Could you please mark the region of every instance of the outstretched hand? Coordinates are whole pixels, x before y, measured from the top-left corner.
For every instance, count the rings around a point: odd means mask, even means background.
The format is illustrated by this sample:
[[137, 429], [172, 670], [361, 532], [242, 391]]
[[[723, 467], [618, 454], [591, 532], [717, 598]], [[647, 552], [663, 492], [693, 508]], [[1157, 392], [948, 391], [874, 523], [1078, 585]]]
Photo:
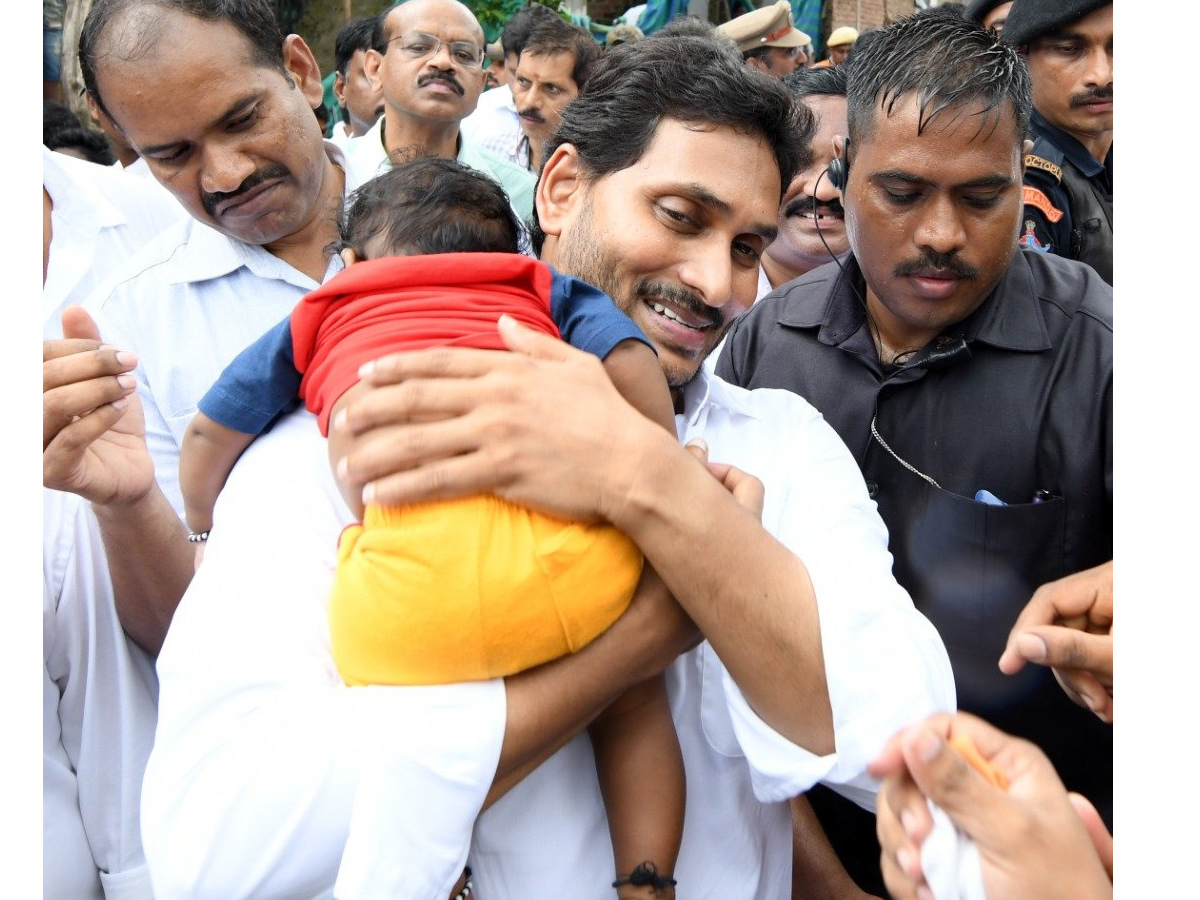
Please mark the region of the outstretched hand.
[[1000, 670], [1012, 675], [1031, 662], [1051, 667], [1059, 683], [1074, 702], [1091, 710], [1102, 720], [1111, 724], [1113, 720], [1113, 561], [1040, 586], [1014, 624], [999, 663]]
[[[1057, 900], [1064, 897], [1111, 898], [1112, 839], [1092, 807], [1080, 797], [1069, 795], [1045, 754], [1033, 744], [1006, 734], [975, 716], [938, 714], [899, 733], [869, 766], [870, 773], [883, 780], [877, 808], [877, 832], [882, 849], [881, 864], [888, 889], [897, 900], [929, 896], [921, 859], [923, 844], [934, 826], [927, 799], [937, 805], [977, 845], [988, 900]], [[989, 781], [947, 743], [956, 735], [968, 737], [986, 762], [1008, 781], [1007, 791]]]
[[62, 313], [63, 339], [43, 342], [43, 486], [76, 494], [98, 505], [125, 504], [141, 500], [154, 485], [153, 463], [146, 447], [144, 421], [132, 371], [138, 363], [134, 355], [103, 343], [93, 319], [79, 306], [70, 306]]

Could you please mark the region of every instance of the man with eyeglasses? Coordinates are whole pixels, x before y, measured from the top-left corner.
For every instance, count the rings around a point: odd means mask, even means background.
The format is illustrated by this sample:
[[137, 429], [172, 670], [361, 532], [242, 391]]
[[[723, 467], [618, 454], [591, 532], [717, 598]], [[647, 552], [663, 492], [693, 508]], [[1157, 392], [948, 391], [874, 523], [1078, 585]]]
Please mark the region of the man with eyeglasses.
[[456, 0], [409, 0], [396, 4], [380, 15], [373, 49], [368, 52], [364, 68], [373, 84], [382, 88], [385, 113], [368, 133], [348, 143], [346, 152], [355, 165], [377, 174], [414, 155], [433, 155], [456, 159], [462, 164], [491, 176], [504, 188], [521, 222], [527, 222], [532, 214], [535, 175], [464, 138], [460, 129], [461, 122], [474, 111], [483, 89], [484, 32], [470, 9]]
[[774, 4], [757, 9], [732, 19], [719, 26], [717, 31], [735, 42], [748, 66], [770, 76], [782, 79], [804, 65], [807, 60], [803, 47], [811, 44], [811, 38], [794, 27], [790, 0], [779, 0]]

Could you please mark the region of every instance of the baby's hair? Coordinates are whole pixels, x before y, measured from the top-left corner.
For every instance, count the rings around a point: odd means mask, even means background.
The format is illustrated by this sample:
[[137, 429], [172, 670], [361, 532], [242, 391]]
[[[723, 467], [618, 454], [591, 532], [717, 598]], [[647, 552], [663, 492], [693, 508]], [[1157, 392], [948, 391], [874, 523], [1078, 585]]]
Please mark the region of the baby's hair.
[[385, 246], [379, 255], [431, 254], [461, 252], [519, 252], [521, 226], [502, 187], [487, 176], [450, 159], [438, 157], [418, 157], [402, 163], [365, 183], [351, 196], [340, 226], [340, 248], [351, 248], [361, 260], [369, 257], [364, 250], [373, 237], [382, 236]]

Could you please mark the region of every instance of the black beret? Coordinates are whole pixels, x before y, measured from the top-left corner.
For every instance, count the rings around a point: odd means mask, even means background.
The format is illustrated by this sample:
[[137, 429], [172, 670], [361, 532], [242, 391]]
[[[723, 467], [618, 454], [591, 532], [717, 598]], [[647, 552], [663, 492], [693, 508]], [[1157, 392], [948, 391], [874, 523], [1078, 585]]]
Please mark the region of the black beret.
[[984, 19], [994, 8], [1009, 0], [970, 0], [963, 9], [963, 18], [980, 25]]
[[1002, 41], [1015, 47], [1027, 44], [1039, 37], [1057, 30], [1066, 25], [1079, 20], [1094, 11], [1111, 4], [1113, 0], [1015, 0], [1009, 11], [1001, 37]]

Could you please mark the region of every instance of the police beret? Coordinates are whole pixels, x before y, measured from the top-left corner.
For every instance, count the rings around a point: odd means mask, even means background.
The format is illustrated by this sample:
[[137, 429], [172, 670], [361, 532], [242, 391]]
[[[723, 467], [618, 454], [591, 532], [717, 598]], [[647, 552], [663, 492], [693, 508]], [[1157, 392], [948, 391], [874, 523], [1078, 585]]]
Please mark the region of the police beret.
[[964, 18], [977, 24], [981, 24], [986, 16], [995, 8], [1008, 0], [970, 0], [963, 9], [963, 14]]
[[740, 51], [744, 53], [762, 47], [796, 47], [811, 43], [811, 38], [793, 26], [792, 12], [789, 0], [779, 0], [772, 5], [751, 11], [728, 21], [717, 27], [717, 31], [734, 41]]
[[859, 32], [851, 26], [842, 26], [835, 29], [830, 35], [826, 43], [826, 47], [836, 47], [853, 44], [859, 39]]
[[1029, 43], [1039, 37], [1057, 30], [1066, 25], [1079, 20], [1094, 11], [1111, 4], [1112, 0], [1015, 0], [1009, 12], [1001, 37], [1004, 42], [1016, 47]]

